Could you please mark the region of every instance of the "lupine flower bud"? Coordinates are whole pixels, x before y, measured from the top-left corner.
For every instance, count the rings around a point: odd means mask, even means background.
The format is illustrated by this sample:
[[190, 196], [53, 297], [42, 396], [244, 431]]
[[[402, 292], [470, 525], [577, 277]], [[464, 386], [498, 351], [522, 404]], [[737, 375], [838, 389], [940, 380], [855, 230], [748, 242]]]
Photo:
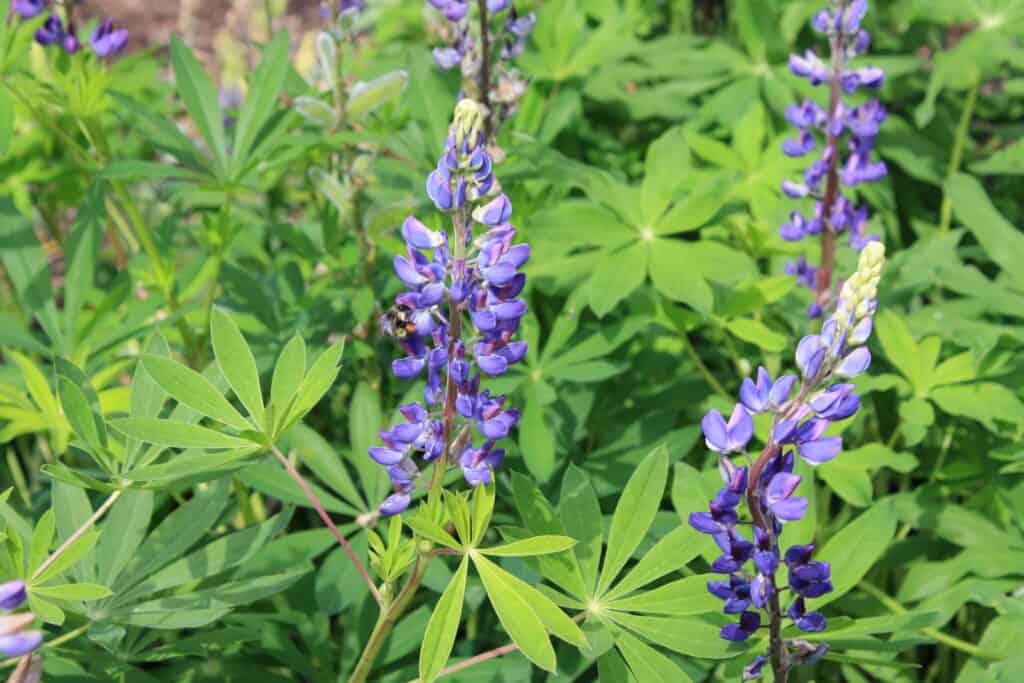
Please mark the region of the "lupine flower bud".
[[24, 19], [29, 19], [34, 17], [41, 13], [45, 7], [47, 0], [13, 0], [11, 7], [14, 12]]
[[[22, 630], [35, 621], [35, 616], [30, 613], [0, 615], [0, 654], [9, 657], [18, 657], [32, 652], [42, 643], [43, 633], [37, 630], [29, 631]], [[25, 582], [19, 579], [0, 584], [0, 610], [9, 611], [19, 608], [25, 601], [27, 596]]]

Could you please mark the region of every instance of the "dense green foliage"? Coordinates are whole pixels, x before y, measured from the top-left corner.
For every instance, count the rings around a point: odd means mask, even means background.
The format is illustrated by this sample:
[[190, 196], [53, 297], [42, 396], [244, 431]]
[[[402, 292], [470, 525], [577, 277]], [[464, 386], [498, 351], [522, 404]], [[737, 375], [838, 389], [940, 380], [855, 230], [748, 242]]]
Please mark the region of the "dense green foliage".
[[[422, 383], [398, 381], [388, 371], [399, 350], [376, 322], [400, 290], [390, 259], [405, 249], [399, 229], [409, 213], [441, 230], [422, 186], [442, 150], [460, 80], [432, 62], [438, 12], [418, 0], [371, 0], [351, 38], [313, 52], [324, 82], [311, 82], [284, 30], [260, 46], [241, 107], [222, 112], [213, 74], [181, 40], [111, 61], [45, 50], [31, 39], [42, 19], [12, 19], [0, 0], [0, 442], [3, 446], [0, 581], [22, 577], [47, 639], [41, 650], [45, 681], [345, 681], [356, 664], [378, 617], [374, 597], [281, 460], [296, 466], [389, 600], [422, 568], [422, 583], [378, 655], [369, 681], [410, 681], [515, 640], [519, 649], [444, 677], [453, 681], [737, 681], [764, 638], [737, 644], [719, 639], [720, 603], [704, 589], [717, 547], [685, 523], [720, 487], [716, 458], [704, 448], [699, 421], [708, 409], [731, 410], [740, 382], [758, 367], [792, 372], [795, 344], [818, 324], [805, 315], [812, 295], [782, 269], [795, 256], [818, 260], [819, 241], [783, 242], [777, 231], [795, 205], [778, 187], [803, 166], [781, 153], [787, 105], [816, 93], [786, 69], [788, 55], [814, 43], [808, 24], [822, 0], [519, 0], [518, 9], [537, 11], [537, 27], [517, 63], [529, 85], [517, 111], [500, 129], [498, 177], [515, 207], [514, 224], [531, 247], [523, 335], [531, 345], [525, 361], [492, 383], [523, 413], [493, 487], [468, 488], [453, 476], [445, 499], [388, 521], [376, 509], [391, 489], [385, 472], [366, 455], [402, 403], [420, 399]], [[889, 253], [871, 345], [876, 363], [855, 380], [864, 408], [840, 429], [847, 447], [839, 458], [813, 469], [800, 463], [811, 511], [786, 533], [832, 563], [834, 591], [816, 603], [829, 617], [827, 658], [792, 674], [796, 681], [1009, 682], [1024, 679], [1024, 602], [1024, 394], [1024, 96], [1024, 1], [905, 0], [871, 6], [872, 61], [888, 73], [879, 96], [890, 112], [876, 146], [890, 177], [861, 191]], [[843, 248], [836, 273], [851, 274], [857, 255]], [[423, 544], [445, 550], [424, 561]]]

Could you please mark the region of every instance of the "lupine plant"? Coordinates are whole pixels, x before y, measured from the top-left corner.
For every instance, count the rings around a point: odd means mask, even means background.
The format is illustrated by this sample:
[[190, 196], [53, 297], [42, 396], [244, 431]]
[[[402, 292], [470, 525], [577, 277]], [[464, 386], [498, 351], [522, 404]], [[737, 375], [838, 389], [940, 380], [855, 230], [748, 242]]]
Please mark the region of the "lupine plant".
[[0, 678], [13, 683], [596, 681], [603, 683], [726, 683], [740, 680], [963, 683], [1019, 680], [1024, 568], [1024, 426], [1020, 179], [1024, 17], [1018, 0], [869, 3], [858, 0], [602, 0], [331, 0], [301, 13], [282, 2], [232, 2], [227, 16], [190, 0], [176, 5], [178, 32], [163, 46], [165, 11], [146, 15], [86, 1], [0, 0]]

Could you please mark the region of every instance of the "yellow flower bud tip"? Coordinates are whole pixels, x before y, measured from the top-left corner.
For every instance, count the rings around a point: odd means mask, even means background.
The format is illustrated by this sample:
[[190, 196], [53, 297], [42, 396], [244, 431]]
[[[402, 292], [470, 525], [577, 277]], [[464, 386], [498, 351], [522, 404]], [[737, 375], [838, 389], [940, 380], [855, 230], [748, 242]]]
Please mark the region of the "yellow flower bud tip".
[[453, 119], [453, 125], [457, 146], [461, 147], [464, 140], [479, 133], [483, 122], [483, 111], [479, 103], [471, 99], [466, 98], [459, 101], [455, 108]]
[[858, 267], [858, 271], [868, 271], [877, 268], [880, 270], [885, 261], [885, 247], [881, 242], [873, 241], [867, 244], [861, 252]]

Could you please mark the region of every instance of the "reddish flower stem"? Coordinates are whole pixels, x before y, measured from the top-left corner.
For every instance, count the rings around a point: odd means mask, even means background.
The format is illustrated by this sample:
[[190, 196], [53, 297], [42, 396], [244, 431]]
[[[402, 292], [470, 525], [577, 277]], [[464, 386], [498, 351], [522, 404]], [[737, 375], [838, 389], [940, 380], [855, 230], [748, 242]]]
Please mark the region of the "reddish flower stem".
[[377, 604], [382, 606], [382, 597], [366, 568], [360, 560], [347, 540], [333, 522], [321, 502], [308, 484], [288, 458], [275, 446], [270, 446], [274, 455], [300, 487], [324, 523], [334, 536], [364, 581]]

